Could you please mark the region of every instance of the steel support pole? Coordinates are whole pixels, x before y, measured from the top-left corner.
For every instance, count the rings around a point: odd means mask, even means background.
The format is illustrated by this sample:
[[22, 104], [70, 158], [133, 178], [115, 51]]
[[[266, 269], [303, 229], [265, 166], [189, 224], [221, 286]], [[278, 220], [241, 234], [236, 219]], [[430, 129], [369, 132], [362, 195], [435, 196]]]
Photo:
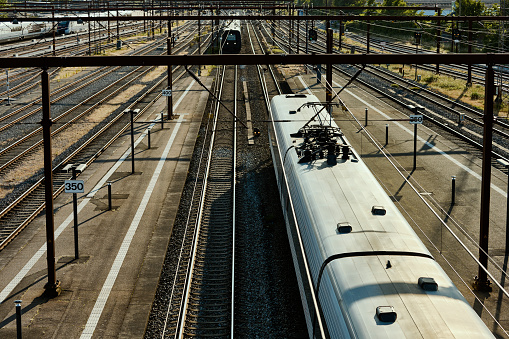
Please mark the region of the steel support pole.
[[[201, 21], [199, 17], [198, 20], [198, 54], [201, 55]], [[202, 65], [198, 65], [198, 73], [199, 77], [201, 75], [201, 71]], [[201, 14], [201, 11], [199, 7], [198, 12], [198, 18]]]
[[366, 49], [366, 53], [369, 54], [370, 52], [370, 23], [368, 23], [367, 26], [367, 36], [366, 40], [367, 42]]
[[[169, 120], [173, 119], [173, 110], [172, 95], [168, 96], [167, 97], [167, 107], [168, 111], [167, 118]], [[170, 63], [167, 68], [167, 89], [171, 90], [172, 92], [172, 66]], [[172, 55], [172, 50], [171, 43], [172, 45], [171, 36], [171, 27], [169, 27], [169, 33], [167, 41], [167, 51], [168, 55]]]
[[51, 128], [52, 122], [50, 110], [50, 90], [49, 75], [47, 69], [43, 69], [41, 76], [42, 98], [42, 119], [41, 123], [43, 131], [44, 157], [44, 169], [46, 224], [47, 259], [48, 281], [45, 286], [45, 290], [49, 295], [54, 296], [60, 293], [59, 283], [56, 279], [55, 254], [54, 229], [54, 216], [53, 193], [52, 160], [52, 151]]
[[506, 256], [509, 252], [509, 166], [506, 166], [506, 170], [508, 174], [508, 183], [507, 192], [506, 207], [506, 235], [505, 250]]
[[130, 119], [131, 127], [130, 125], [131, 133], [131, 158], [132, 170], [132, 174], [136, 173], [135, 172], [135, 157], [134, 152], [135, 154], [134, 143], [134, 110], [130, 110]]
[[[293, 20], [290, 20], [289, 23], [289, 28], [288, 41], [288, 53], [291, 54], [292, 54], [292, 26]], [[287, 6], [288, 16], [291, 16], [291, 10], [290, 5]]]
[[342, 27], [342, 22], [340, 19], [339, 24], [339, 30], [338, 47], [338, 53], [341, 53], [342, 47], [342, 32], [343, 34]]
[[[55, 37], [56, 32], [57, 24], [56, 25], [54, 21], [52, 22], [53, 27], [52, 32], [53, 30], [52, 35], [53, 39], [52, 44], [52, 50], [53, 48], [52, 55], [55, 56], [56, 54], [56, 35]], [[54, 7], [52, 7], [52, 16], [53, 20], [54, 20], [55, 10], [54, 12]]]
[[110, 23], [109, 16], [110, 18], [110, 12], [108, 8], [107, 13], [108, 21], [107, 25], [108, 37], [108, 43], [111, 42], [111, 38]]
[[90, 8], [89, 6], [88, 19], [89, 19], [88, 22], [88, 54], [90, 57], [91, 53], [91, 22], [90, 17], [91, 13]]
[[[305, 49], [307, 55], [309, 52], [309, 20], [306, 19], [306, 29], [305, 41], [306, 39], [305, 46], [306, 46]], [[306, 10], [306, 15], [308, 15], [307, 8]]]
[[296, 33], [297, 39], [297, 54], [301, 53], [300, 52], [300, 20], [298, 20], [296, 25], [297, 27], [296, 32], [297, 30], [297, 35]]
[[[330, 114], [331, 112], [332, 89], [332, 63], [328, 63], [326, 66], [326, 101], [328, 105], [328, 108]], [[326, 29], [327, 35], [327, 54], [332, 54], [332, 45], [333, 31], [330, 27], [330, 21], [327, 21], [327, 31]]]
[[[441, 20], [437, 21], [437, 36], [436, 40], [437, 44], [437, 49], [436, 53], [439, 54], [440, 54], [441, 36]], [[439, 74], [440, 63], [439, 65], [437, 62], [436, 67], [436, 73]], [[438, 15], [440, 18], [441, 14], [441, 10], [439, 7], [438, 11]]]
[[474, 283], [475, 290], [489, 290], [490, 283], [487, 277], [487, 274], [482, 265], [487, 269], [488, 265], [488, 261], [489, 225], [490, 199], [491, 173], [492, 134], [493, 116], [494, 76], [493, 65], [488, 63], [486, 72], [485, 93], [484, 127], [483, 136], [483, 149], [482, 172], [481, 195], [480, 227], [479, 252], [479, 261], [482, 266], [479, 266], [477, 279]]
[[[469, 20], [468, 24], [469, 29], [468, 38], [468, 52], [469, 54], [472, 53], [472, 20]], [[472, 64], [468, 64], [467, 84], [467, 86], [471, 86], [472, 84]]]
[[[120, 23], [117, 19], [116, 23], [116, 47], [117, 49], [121, 49], [121, 44], [119, 32], [119, 25]], [[116, 13], [117, 18], [119, 17], [119, 15], [118, 2], [116, 6], [117, 6]]]
[[[415, 76], [414, 80], [417, 81], [417, 74], [418, 64], [415, 64]], [[418, 48], [419, 44], [417, 42], [416, 44], [416, 56], [418, 53]]]
[[[454, 38], [452, 33], [453, 31], [451, 33], [451, 53], [454, 53]], [[452, 22], [451, 25], [451, 29], [454, 30], [454, 22]], [[458, 28], [458, 26], [455, 27]]]
[[414, 146], [413, 163], [413, 170], [417, 169], [416, 168], [416, 163], [417, 145], [417, 125], [419, 124], [414, 124]]

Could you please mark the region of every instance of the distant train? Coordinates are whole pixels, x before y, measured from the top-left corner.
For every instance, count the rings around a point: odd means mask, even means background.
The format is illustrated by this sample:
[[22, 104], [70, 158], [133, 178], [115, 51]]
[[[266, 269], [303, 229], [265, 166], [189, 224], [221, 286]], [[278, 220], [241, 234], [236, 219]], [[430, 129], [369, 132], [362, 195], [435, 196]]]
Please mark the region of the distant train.
[[[54, 24], [50, 22], [39, 21], [35, 22], [27, 22], [23, 21], [18, 23], [6, 22], [0, 22], [0, 43], [4, 43], [44, 37], [53, 33]], [[88, 31], [88, 22], [84, 21], [79, 21], [76, 17], [88, 17], [88, 13], [81, 13], [73, 17], [67, 16], [61, 16], [62, 20], [57, 23], [56, 28], [56, 34], [70, 34]], [[107, 25], [107, 21], [101, 21], [100, 18], [109, 16], [106, 12], [101, 12], [99, 13], [91, 13], [91, 17], [99, 19], [92, 24], [98, 28], [101, 26], [106, 27]], [[142, 15], [142, 10], [135, 14], [131, 11], [119, 11], [119, 16], [125, 16]], [[110, 11], [110, 17], [116, 16], [118, 12], [114, 11]], [[117, 25], [115, 21], [113, 25]]]
[[435, 260], [359, 156], [351, 147], [341, 131], [316, 97], [312, 95], [293, 94], [275, 96], [271, 102], [270, 143], [279, 190], [310, 337], [351, 338], [495, 338]]
[[50, 33], [52, 27], [51, 23], [47, 22], [21, 22], [17, 23], [5, 22], [0, 22], [0, 43], [12, 42], [26, 39], [39, 38], [44, 36]]
[[241, 24], [240, 20], [233, 20], [225, 24], [220, 35], [221, 38], [220, 43], [222, 53], [227, 54], [239, 53], [241, 49]]
[[[81, 32], [85, 32], [88, 30], [89, 24], [87, 21], [83, 21], [76, 18], [77, 17], [72, 18], [67, 16], [63, 16], [66, 20], [59, 21], [57, 25], [57, 34], [72, 34]], [[102, 18], [108, 17], [108, 13], [104, 12], [100, 12], [98, 13], [91, 13], [90, 17], [98, 19], [90, 24], [95, 25], [99, 24], [106, 28], [108, 22], [99, 20]], [[130, 11], [119, 11], [118, 16], [132, 16], [134, 12]], [[111, 11], [109, 15], [110, 17], [117, 16], [117, 12], [118, 11]], [[83, 18], [88, 17], [89, 14], [86, 13], [78, 15]], [[116, 25], [116, 22], [113, 23]]]

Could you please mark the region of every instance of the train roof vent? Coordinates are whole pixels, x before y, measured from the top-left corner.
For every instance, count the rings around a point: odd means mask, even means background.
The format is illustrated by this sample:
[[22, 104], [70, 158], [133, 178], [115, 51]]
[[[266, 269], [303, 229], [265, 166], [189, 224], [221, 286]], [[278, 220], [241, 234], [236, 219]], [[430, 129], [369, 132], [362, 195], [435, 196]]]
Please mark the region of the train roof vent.
[[391, 323], [395, 322], [397, 318], [397, 314], [392, 306], [378, 306], [376, 309], [376, 314], [379, 321], [387, 323]]
[[371, 213], [374, 215], [384, 215], [386, 214], [386, 210], [385, 207], [381, 206], [372, 206]]
[[289, 98], [305, 98], [308, 97], [304, 94], [288, 94], [284, 97]]
[[427, 277], [420, 277], [418, 280], [418, 284], [423, 290], [428, 291], [437, 291], [438, 289], [438, 285], [434, 279], [435, 278]]
[[337, 224], [337, 229], [338, 233], [343, 234], [349, 233], [352, 231], [352, 227], [350, 223], [348, 222], [341, 222]]

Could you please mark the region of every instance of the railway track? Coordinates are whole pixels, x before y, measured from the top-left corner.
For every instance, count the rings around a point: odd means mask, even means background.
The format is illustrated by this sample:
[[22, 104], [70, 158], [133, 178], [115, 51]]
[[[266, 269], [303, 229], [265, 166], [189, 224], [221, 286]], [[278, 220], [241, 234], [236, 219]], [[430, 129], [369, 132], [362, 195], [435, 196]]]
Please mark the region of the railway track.
[[[53, 38], [51, 33], [41, 37], [4, 45], [0, 47], [0, 55], [5, 56], [11, 55], [21, 57], [40, 56], [53, 55], [53, 43], [55, 43], [55, 55], [78, 54], [92, 54], [88, 51], [97, 50], [97, 51], [116, 46], [116, 41], [112, 41], [113, 38], [124, 38], [138, 34], [142, 27], [140, 22], [119, 25], [118, 37], [111, 34], [111, 30], [116, 30], [116, 25], [111, 26], [108, 35], [108, 29], [100, 27], [91, 29], [90, 34], [86, 32], [75, 33], [67, 35], [57, 35]], [[138, 39], [145, 39], [141, 37]], [[95, 46], [101, 46], [100, 48]]]
[[[434, 92], [427, 90], [418, 84], [401, 78], [380, 68], [372, 67], [367, 67], [355, 81], [380, 96], [381, 95], [394, 106], [408, 114], [414, 114], [407, 107], [416, 104], [428, 108], [424, 114], [428, 125], [432, 125], [451, 136], [462, 144], [469, 144], [468, 149], [480, 156], [482, 145], [483, 113], [473, 108]], [[494, 152], [492, 152], [492, 163], [498, 168], [503, 169], [496, 161], [496, 159], [509, 157], [509, 149], [508, 138], [509, 134], [508, 123], [498, 118], [495, 122], [494, 137]], [[346, 65], [334, 65], [333, 70], [348, 79], [356, 72], [358, 68]], [[288, 42], [279, 36], [279, 46], [283, 51], [288, 49]], [[316, 44], [309, 49], [322, 53], [325, 49], [324, 44]], [[464, 117], [465, 121], [459, 124], [459, 116]], [[265, 35], [269, 30], [265, 29]]]
[[[0, 212], [0, 250], [9, 242], [44, 208], [43, 191], [44, 180], [41, 169], [27, 180], [16, 186], [16, 198]], [[129, 118], [127, 114], [117, 114], [105, 124], [98, 126], [89, 132], [89, 136], [77, 147], [73, 145], [74, 150], [68, 149], [66, 153], [54, 161], [54, 195], [59, 194], [63, 189], [63, 181], [70, 178], [69, 173], [60, 173], [60, 167], [67, 163], [78, 163], [87, 164], [94, 160], [101, 152], [129, 126]], [[149, 107], [155, 100], [161, 96], [161, 90], [165, 88], [166, 76], [163, 76], [143, 94], [132, 102], [128, 102], [128, 109], [134, 109], [138, 105], [142, 105], [138, 109], [141, 115], [144, 108]], [[174, 81], [178, 80], [186, 72], [182, 72]], [[34, 149], [41, 146], [32, 145], [27, 148]], [[146, 70], [138, 74], [138, 78], [148, 71]], [[182, 39], [183, 46], [186, 46], [184, 40]], [[174, 73], [180, 68], [176, 67]], [[26, 151], [25, 156], [30, 152]], [[205, 40], [204, 44], [209, 43]], [[43, 142], [39, 139], [38, 143]]]
[[[202, 148], [199, 177], [196, 181], [192, 201], [192, 207], [185, 227], [186, 231], [179, 257], [179, 263], [169, 304], [163, 332], [164, 337], [212, 336], [217, 337], [229, 337], [231, 333], [233, 284], [232, 276], [234, 249], [234, 177], [235, 132], [233, 116], [217, 102], [214, 103], [214, 121], [209, 121], [208, 134], [205, 138], [210, 140], [210, 146]], [[216, 85], [217, 97], [225, 101], [225, 92], [235, 93], [232, 88], [225, 89], [224, 79], [236, 79], [236, 70], [230, 67], [218, 70], [217, 79], [221, 79]], [[230, 98], [225, 104], [235, 112], [235, 99]], [[237, 86], [236, 80], [230, 86]]]
[[[190, 174], [192, 181], [180, 208], [186, 220], [181, 227], [174, 226], [175, 238], [168, 248], [167, 262], [160, 281], [159, 291], [154, 303], [147, 338], [155, 336], [177, 338], [211, 336], [221, 338], [256, 335], [264, 332], [259, 327], [255, 333], [252, 324], [263, 309], [275, 306], [253, 295], [253, 283], [259, 288], [275, 288], [270, 278], [273, 261], [281, 260], [281, 253], [273, 253], [278, 257], [269, 263], [261, 264], [267, 254], [264, 248], [266, 241], [252, 220], [259, 208], [259, 191], [266, 191], [265, 187], [258, 188], [252, 172], [256, 166], [255, 155], [262, 153], [270, 160], [270, 153], [263, 142], [257, 146], [252, 134], [252, 127], [246, 128], [240, 122], [235, 128], [232, 113], [222, 110], [215, 100], [210, 106], [210, 113], [205, 115], [198, 142], [200, 146], [195, 148], [196, 164]], [[270, 75], [260, 66], [248, 66], [236, 71], [231, 67], [221, 69], [222, 76], [217, 75], [214, 92], [234, 114], [244, 121], [266, 132], [267, 107], [270, 94], [277, 94], [276, 83], [272, 84]], [[302, 315], [297, 307], [287, 314], [282, 314], [280, 318], [292, 314], [294, 319], [301, 319]], [[279, 241], [287, 244], [285, 229], [278, 227]], [[261, 42], [250, 47], [257, 53], [262, 53]], [[285, 293], [283, 292], [272, 301], [283, 303]], [[247, 116], [247, 105], [253, 105], [251, 109], [252, 116]], [[283, 326], [279, 326], [280, 334], [289, 332]], [[267, 326], [268, 333], [275, 333], [273, 326]], [[253, 39], [255, 30], [247, 29]], [[286, 265], [289, 271], [293, 277], [292, 266]], [[281, 279], [290, 285], [292, 279]], [[249, 45], [244, 32], [244, 45]], [[296, 283], [292, 288], [286, 286], [286, 292], [296, 287]], [[157, 314], [164, 314], [162, 322]], [[269, 171], [274, 173], [269, 162]], [[249, 52], [244, 46], [244, 54]], [[235, 151], [235, 143], [239, 150]], [[235, 110], [234, 103], [238, 104]]]
[[[40, 75], [40, 70], [34, 70], [32, 69], [22, 70], [17, 69], [15, 74], [11, 73], [9, 79], [10, 87], [8, 92], [7, 87], [7, 74], [0, 75], [0, 88], [5, 88], [4, 92], [0, 92], [0, 104], [6, 101], [8, 96], [12, 100], [16, 100], [16, 97], [20, 97], [41, 84], [37, 77]], [[63, 48], [58, 48], [56, 51], [56, 55], [84, 55], [88, 54], [88, 47], [82, 44], [71, 48], [67, 47]], [[146, 41], [146, 37], [132, 38], [129, 43], [124, 42], [124, 44], [132, 45], [140, 44]], [[116, 43], [111, 42], [103, 44], [102, 49], [104, 50], [115, 47]], [[130, 30], [126, 32], [122, 32], [121, 37], [127, 37], [137, 33], [137, 31]], [[59, 38], [59, 43], [65, 44], [65, 38]], [[56, 69], [51, 72], [56, 75], [59, 73], [60, 69]], [[187, 29], [189, 25], [189, 22], [180, 29]], [[131, 53], [135, 53], [134, 49]], [[59, 88], [58, 90], [64, 90]]]

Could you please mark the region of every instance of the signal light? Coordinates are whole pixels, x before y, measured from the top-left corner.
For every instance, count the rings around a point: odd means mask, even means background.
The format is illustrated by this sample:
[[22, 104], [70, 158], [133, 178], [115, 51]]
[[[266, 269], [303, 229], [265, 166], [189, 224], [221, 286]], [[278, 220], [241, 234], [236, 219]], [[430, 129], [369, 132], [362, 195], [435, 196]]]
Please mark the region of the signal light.
[[317, 31], [314, 29], [310, 29], [308, 34], [309, 40], [310, 41], [317, 41]]
[[453, 41], [454, 40], [459, 40], [461, 39], [461, 35], [459, 29], [456, 28], [452, 30]]
[[420, 42], [422, 34], [421, 32], [415, 32], [414, 34], [415, 40], [417, 45], [421, 43]]

